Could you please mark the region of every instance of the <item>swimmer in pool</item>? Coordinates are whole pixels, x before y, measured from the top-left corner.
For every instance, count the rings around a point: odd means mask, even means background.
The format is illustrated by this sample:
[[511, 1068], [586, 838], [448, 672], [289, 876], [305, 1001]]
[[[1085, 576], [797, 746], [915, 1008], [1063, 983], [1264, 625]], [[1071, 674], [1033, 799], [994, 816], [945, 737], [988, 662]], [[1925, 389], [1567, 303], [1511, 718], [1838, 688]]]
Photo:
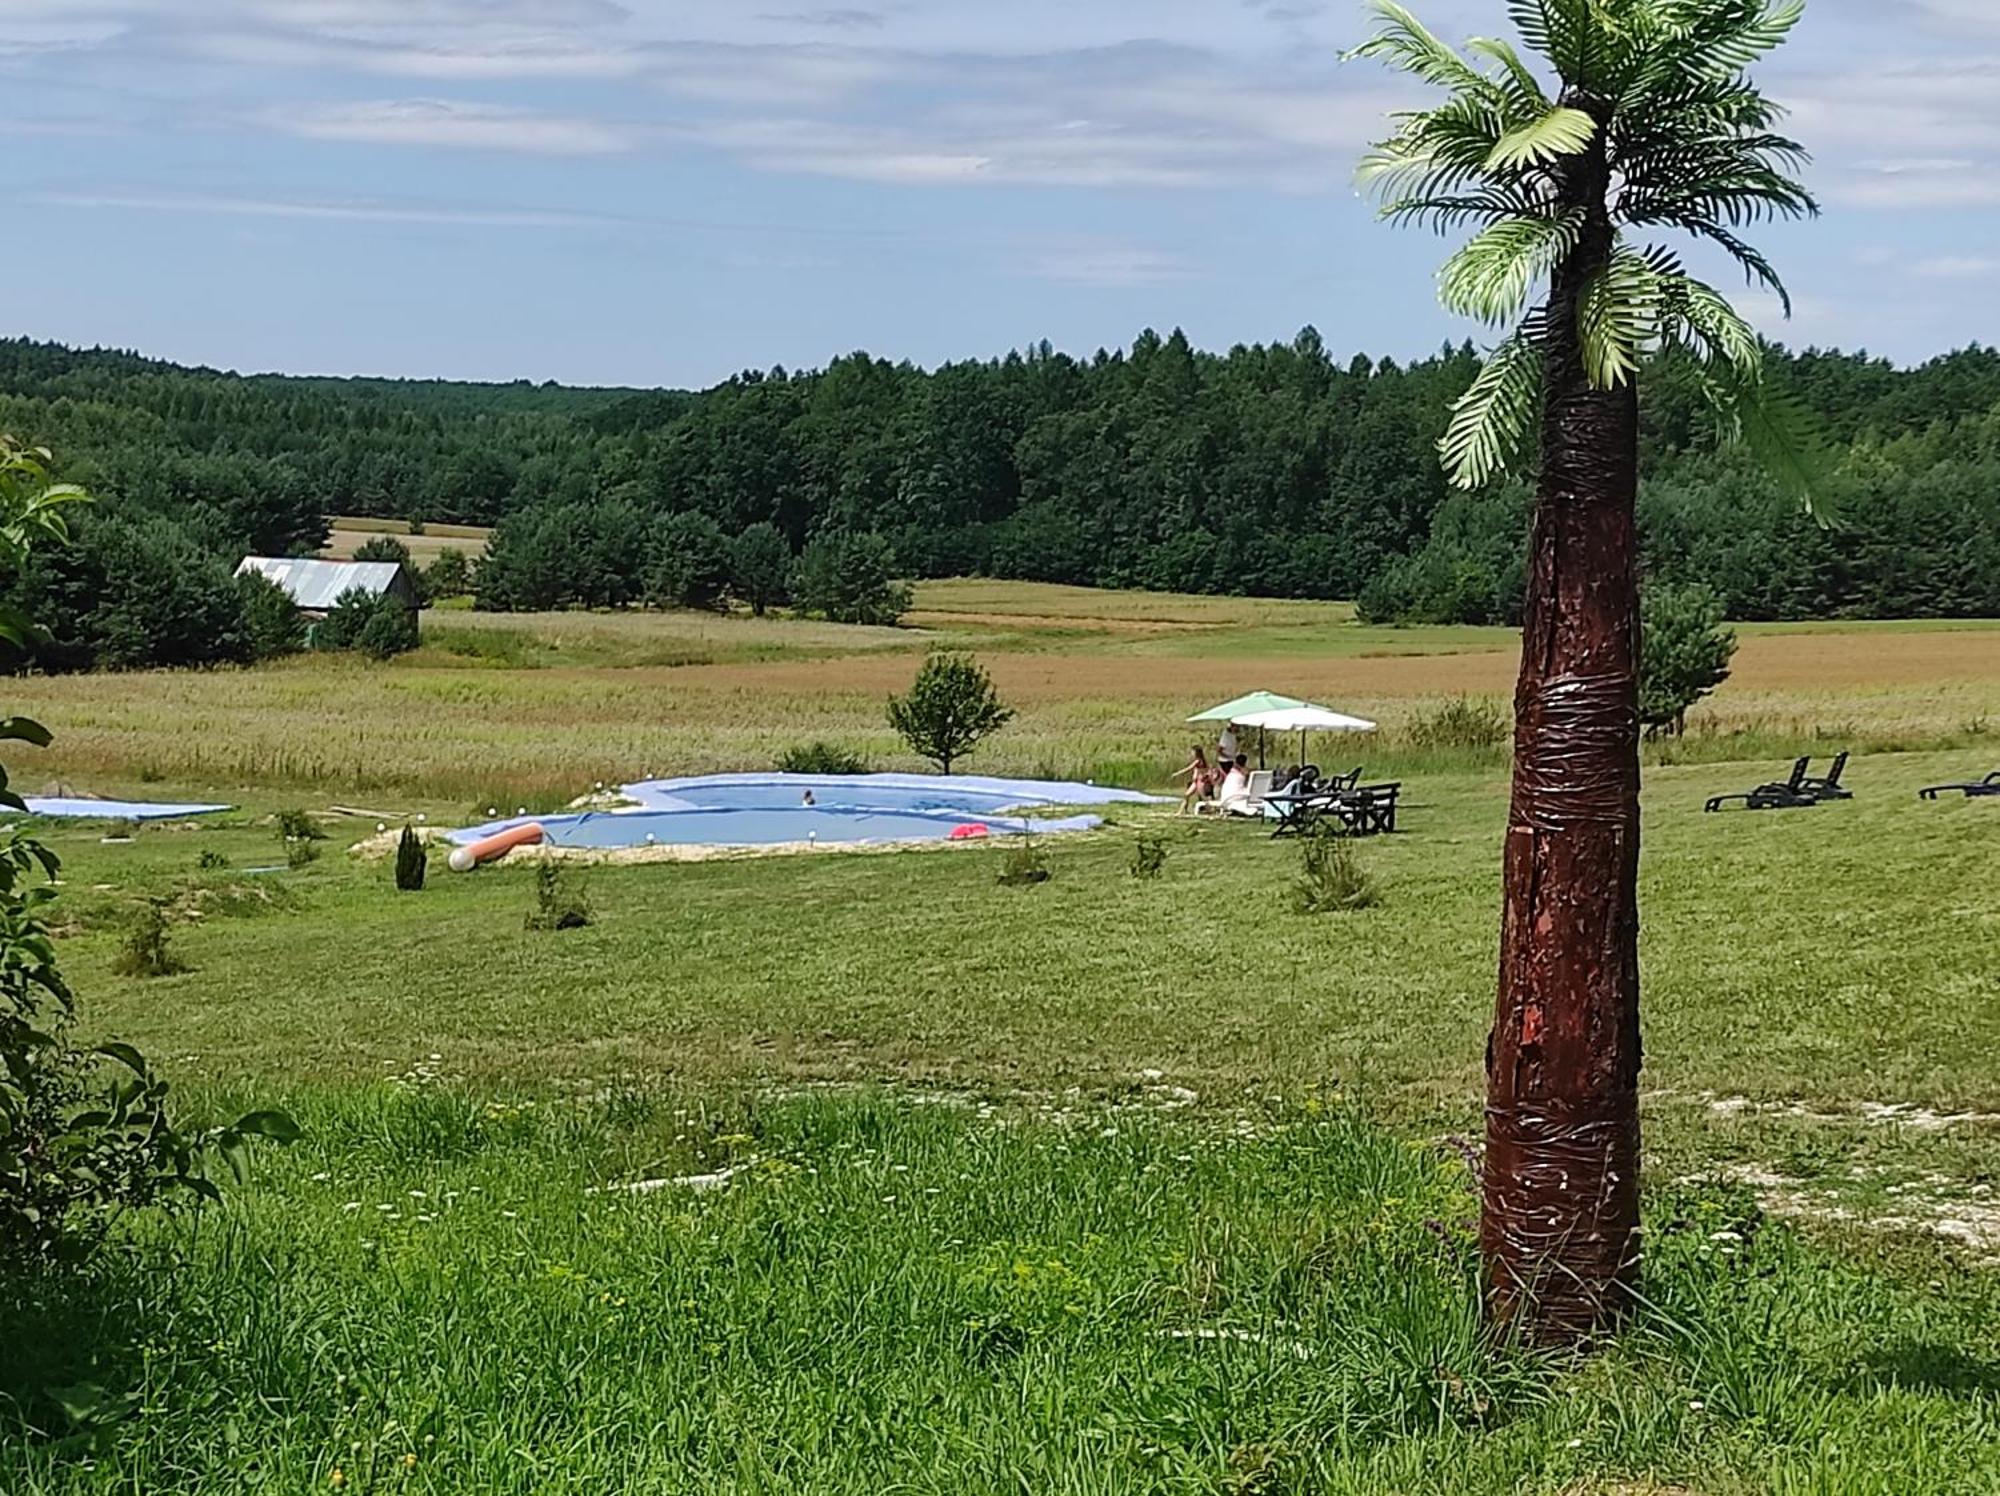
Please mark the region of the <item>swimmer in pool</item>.
[[802, 801], [802, 806], [809, 807], [816, 805], [816, 800], [811, 789], [804, 790]]

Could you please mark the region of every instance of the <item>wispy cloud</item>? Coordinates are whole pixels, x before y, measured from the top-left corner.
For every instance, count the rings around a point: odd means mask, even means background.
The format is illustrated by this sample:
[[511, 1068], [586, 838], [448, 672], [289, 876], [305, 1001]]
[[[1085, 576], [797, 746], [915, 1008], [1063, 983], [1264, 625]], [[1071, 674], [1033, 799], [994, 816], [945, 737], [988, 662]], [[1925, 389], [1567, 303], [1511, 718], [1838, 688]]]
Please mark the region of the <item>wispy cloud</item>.
[[1912, 268], [1915, 274], [1929, 278], [1948, 279], [1983, 278], [2000, 274], [2000, 258], [1980, 255], [1933, 256], [1916, 262]]
[[1053, 248], [1033, 255], [1022, 268], [1035, 278], [1061, 283], [1106, 288], [1145, 286], [1187, 280], [1198, 273], [1196, 267], [1181, 257], [1148, 248], [1087, 247]]
[[619, 226], [623, 221], [610, 216], [535, 209], [465, 206], [373, 200], [320, 200], [215, 194], [104, 190], [100, 191], [49, 191], [32, 195], [28, 201], [41, 206], [89, 210], [110, 210], [341, 222], [538, 229], [571, 229]]
[[380, 144], [505, 151], [555, 156], [609, 154], [630, 150], [636, 141], [628, 131], [605, 121], [482, 104], [433, 99], [405, 99], [326, 105], [302, 111], [272, 111], [267, 120], [276, 127], [307, 138]]

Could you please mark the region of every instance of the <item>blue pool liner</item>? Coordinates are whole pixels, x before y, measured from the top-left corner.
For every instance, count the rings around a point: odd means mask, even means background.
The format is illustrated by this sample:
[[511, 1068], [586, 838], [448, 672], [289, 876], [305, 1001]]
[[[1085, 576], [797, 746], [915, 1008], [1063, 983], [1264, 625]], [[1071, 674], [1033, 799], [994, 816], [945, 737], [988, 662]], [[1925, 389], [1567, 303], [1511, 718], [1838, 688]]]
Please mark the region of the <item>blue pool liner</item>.
[[[747, 847], [816, 842], [827, 845], [865, 845], [948, 839], [960, 826], [982, 825], [990, 835], [1053, 834], [1093, 829], [1103, 823], [1098, 815], [1027, 819], [1013, 812], [1036, 807], [1160, 803], [1159, 798], [1132, 791], [1072, 783], [975, 777], [890, 774], [845, 776], [747, 773], [645, 781], [620, 790], [634, 808], [541, 816], [512, 817], [449, 833], [451, 842], [465, 844], [530, 821], [541, 825], [551, 846], [602, 849], [640, 847], [645, 845]], [[802, 803], [810, 790], [815, 804]]]

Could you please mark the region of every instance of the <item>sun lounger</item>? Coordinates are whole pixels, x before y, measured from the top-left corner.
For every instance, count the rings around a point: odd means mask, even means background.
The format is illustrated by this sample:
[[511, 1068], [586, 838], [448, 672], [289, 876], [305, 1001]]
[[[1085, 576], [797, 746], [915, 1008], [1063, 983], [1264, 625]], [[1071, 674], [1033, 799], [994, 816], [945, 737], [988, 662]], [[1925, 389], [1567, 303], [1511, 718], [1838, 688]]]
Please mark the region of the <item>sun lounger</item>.
[[1704, 804], [1707, 812], [1718, 812], [1724, 804], [1742, 800], [1751, 811], [1778, 808], [1802, 808], [1819, 804], [1820, 800], [1807, 787], [1810, 756], [1803, 756], [1795, 762], [1791, 775], [1786, 781], [1766, 783], [1748, 792], [1713, 797]]
[[1829, 773], [1825, 777], [1806, 776], [1801, 783], [1801, 789], [1820, 800], [1844, 800], [1853, 798], [1852, 792], [1841, 786], [1841, 779], [1850, 756], [1849, 752], [1844, 750], [1836, 756]]
[[2000, 769], [1990, 773], [1980, 780], [1931, 786], [1919, 791], [1919, 798], [1936, 801], [1941, 795], [1949, 793], [1961, 793], [1967, 798], [2000, 797]]

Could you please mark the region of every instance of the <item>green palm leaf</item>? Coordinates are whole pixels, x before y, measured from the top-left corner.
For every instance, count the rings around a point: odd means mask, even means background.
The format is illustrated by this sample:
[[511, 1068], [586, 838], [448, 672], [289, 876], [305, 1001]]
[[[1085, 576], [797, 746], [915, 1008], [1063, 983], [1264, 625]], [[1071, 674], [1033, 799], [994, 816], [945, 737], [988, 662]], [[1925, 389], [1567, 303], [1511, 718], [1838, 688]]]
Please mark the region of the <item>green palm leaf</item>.
[[1459, 488], [1474, 489], [1506, 469], [1521, 451], [1539, 408], [1542, 379], [1543, 351], [1532, 327], [1523, 329], [1502, 342], [1490, 355], [1464, 396], [1455, 402], [1445, 435], [1438, 445], [1449, 480]]
[[1485, 163], [1488, 170], [1502, 170], [1523, 165], [1541, 164], [1569, 155], [1579, 154], [1587, 147], [1597, 131], [1596, 120], [1579, 109], [1560, 107], [1507, 131], [1494, 146]]

